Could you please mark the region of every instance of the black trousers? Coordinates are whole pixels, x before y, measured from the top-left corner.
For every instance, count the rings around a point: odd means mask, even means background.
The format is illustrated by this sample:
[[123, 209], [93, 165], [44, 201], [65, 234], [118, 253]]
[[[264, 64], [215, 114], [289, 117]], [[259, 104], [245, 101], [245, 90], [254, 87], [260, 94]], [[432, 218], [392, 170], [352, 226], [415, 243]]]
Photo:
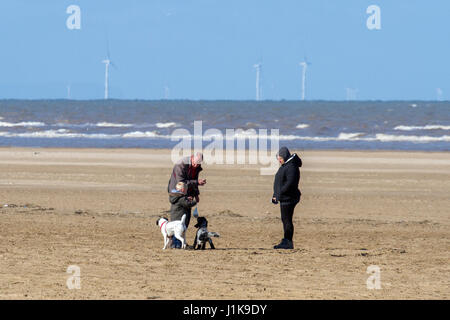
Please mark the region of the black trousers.
[[292, 241], [293, 237], [294, 230], [293, 219], [294, 210], [297, 203], [280, 203], [281, 218], [283, 225], [284, 234], [284, 238], [289, 240]]

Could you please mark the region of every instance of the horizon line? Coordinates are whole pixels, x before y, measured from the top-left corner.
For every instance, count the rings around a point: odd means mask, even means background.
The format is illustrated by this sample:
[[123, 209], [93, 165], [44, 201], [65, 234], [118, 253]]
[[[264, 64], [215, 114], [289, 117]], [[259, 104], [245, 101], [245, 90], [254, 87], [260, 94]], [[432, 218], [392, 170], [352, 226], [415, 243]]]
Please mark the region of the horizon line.
[[437, 103], [450, 102], [450, 100], [434, 100], [412, 99], [357, 99], [353, 100], [337, 99], [314, 99], [308, 100], [286, 99], [266, 99], [262, 100], [248, 99], [190, 99], [186, 98], [174, 99], [152, 99], [130, 98], [122, 99], [124, 98], [113, 98], [105, 99], [101, 98], [91, 99], [78, 99], [56, 98], [0, 98], [0, 101], [59, 101], [72, 102], [101, 101], [106, 102], [129, 101], [161, 102], [233, 102], [253, 102], [257, 104], [267, 102], [297, 102], [301, 103], [318, 102], [346, 102], [350, 103], [359, 102], [418, 102]]

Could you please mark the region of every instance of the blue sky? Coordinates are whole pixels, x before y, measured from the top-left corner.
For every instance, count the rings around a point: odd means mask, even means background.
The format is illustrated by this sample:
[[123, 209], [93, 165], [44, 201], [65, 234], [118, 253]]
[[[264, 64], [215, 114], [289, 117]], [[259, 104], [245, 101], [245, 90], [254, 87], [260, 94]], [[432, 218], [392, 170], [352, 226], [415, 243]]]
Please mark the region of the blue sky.
[[[316, 0], [312, 1], [286, 0], [275, 1], [263, 0], [133, 0], [127, 1], [83, 0], [2, 0], [0, 4], [0, 30], [1, 37], [0, 64], [0, 98], [67, 98], [67, 85], [71, 85], [71, 97], [75, 99], [102, 99], [104, 90], [104, 66], [101, 62], [106, 56], [108, 41], [111, 58], [118, 67], [110, 73], [110, 97], [122, 99], [162, 99], [168, 86], [170, 99], [214, 99], [249, 100], [255, 98], [255, 63], [262, 62], [262, 99], [299, 99], [301, 94], [301, 70], [298, 65], [305, 55], [311, 63], [307, 76], [306, 99], [346, 100], [346, 88], [357, 88], [357, 98], [364, 100], [437, 100], [437, 88], [441, 88], [443, 99], [450, 100], [450, 1], [386, 0]], [[70, 30], [66, 27], [67, 7], [73, 4], [81, 7], [81, 30]], [[381, 10], [381, 30], [368, 30], [366, 9], [370, 5], [378, 5]]]

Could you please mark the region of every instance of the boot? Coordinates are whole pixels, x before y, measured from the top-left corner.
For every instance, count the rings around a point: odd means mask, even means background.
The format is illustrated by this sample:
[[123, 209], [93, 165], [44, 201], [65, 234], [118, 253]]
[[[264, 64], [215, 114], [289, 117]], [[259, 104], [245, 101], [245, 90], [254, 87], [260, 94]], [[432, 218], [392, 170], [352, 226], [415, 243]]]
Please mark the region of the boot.
[[293, 244], [293, 242], [287, 239], [285, 239], [283, 238], [279, 244], [274, 246], [274, 249], [294, 249]]

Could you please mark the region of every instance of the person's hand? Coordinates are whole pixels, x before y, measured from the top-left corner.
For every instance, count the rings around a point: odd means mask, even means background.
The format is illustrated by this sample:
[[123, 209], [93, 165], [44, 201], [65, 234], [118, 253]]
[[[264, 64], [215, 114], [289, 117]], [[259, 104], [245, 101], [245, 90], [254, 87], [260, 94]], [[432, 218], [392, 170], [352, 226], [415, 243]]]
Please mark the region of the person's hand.
[[192, 196], [188, 196], [187, 198], [190, 202], [191, 200], [192, 202], [193, 198]]
[[195, 195], [195, 199], [198, 204], [199, 200], [200, 202], [198, 194], [196, 197]]
[[199, 179], [198, 182], [199, 185], [205, 185], [206, 183], [206, 179]]
[[275, 204], [279, 203], [278, 202], [278, 199], [277, 201], [276, 197], [273, 197], [272, 199], [272, 203]]

